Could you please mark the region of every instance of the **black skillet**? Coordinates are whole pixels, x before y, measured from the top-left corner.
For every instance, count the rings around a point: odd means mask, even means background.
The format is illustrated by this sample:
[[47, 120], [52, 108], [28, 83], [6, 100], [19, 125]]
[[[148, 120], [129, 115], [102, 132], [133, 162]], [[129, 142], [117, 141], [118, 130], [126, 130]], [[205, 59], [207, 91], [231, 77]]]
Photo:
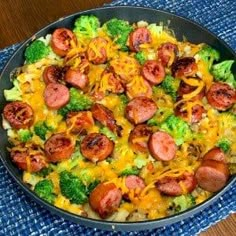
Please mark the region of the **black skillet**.
[[[150, 23], [156, 23], [163, 22], [164, 25], [168, 25], [170, 29], [173, 29], [178, 40], [182, 40], [184, 36], [189, 42], [196, 43], [200, 43], [204, 42], [212, 46], [220, 52], [222, 60], [227, 59], [231, 59], [236, 60], [236, 55], [234, 51], [216, 36], [204, 28], [194, 22], [167, 12], [148, 8], [123, 6], [125, 7], [108, 7], [95, 9], [77, 13], [59, 20], [47, 26], [38, 32], [31, 38], [24, 42], [11, 58], [3, 70], [0, 80], [0, 109], [1, 113], [6, 102], [3, 95], [3, 90], [11, 88], [12, 86], [9, 75], [13, 69], [22, 65], [24, 61], [23, 54], [26, 46], [30, 43], [32, 39], [40, 37], [53, 32], [56, 28], [63, 27], [72, 28], [75, 20], [79, 15], [92, 14], [98, 17], [102, 23], [114, 17], [123, 19], [129, 21], [130, 23], [144, 20]], [[11, 162], [7, 148], [8, 144], [6, 131], [0, 127], [0, 157], [3, 163], [11, 175], [21, 187], [25, 191], [37, 202], [42, 205], [43, 205], [52, 212], [74, 222], [90, 227], [106, 230], [127, 231], [136, 231], [156, 228], [174, 223], [175, 222], [185, 219], [202, 210], [211, 204], [223, 194], [235, 181], [235, 176], [232, 176], [225, 187], [206, 201], [190, 209], [178, 214], [160, 219], [141, 222], [111, 222], [86, 218], [67, 212], [51, 205], [37, 197], [22, 180], [22, 172]], [[234, 75], [236, 72], [236, 66], [233, 69]], [[2, 122], [0, 116], [0, 124]]]

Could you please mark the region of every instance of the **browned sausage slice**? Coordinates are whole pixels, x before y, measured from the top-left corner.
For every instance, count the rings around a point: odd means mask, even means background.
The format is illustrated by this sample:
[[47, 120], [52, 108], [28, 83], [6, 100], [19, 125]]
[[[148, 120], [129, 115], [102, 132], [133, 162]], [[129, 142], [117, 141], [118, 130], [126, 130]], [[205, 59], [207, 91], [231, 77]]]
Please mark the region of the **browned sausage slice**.
[[114, 147], [114, 143], [104, 135], [99, 133], [90, 133], [82, 140], [81, 145], [81, 151], [84, 157], [93, 162], [101, 161], [106, 159], [113, 151]]
[[165, 74], [165, 70], [162, 64], [154, 60], [147, 60], [143, 66], [142, 69], [142, 74], [145, 79], [153, 85], [155, 85], [159, 84], [164, 80]]
[[129, 47], [131, 51], [138, 52], [140, 49], [140, 45], [146, 43], [150, 43], [151, 41], [151, 35], [150, 31], [146, 28], [145, 27], [142, 27], [138, 28], [130, 33], [129, 40]]
[[63, 133], [57, 133], [48, 138], [44, 145], [45, 152], [47, 157], [50, 162], [59, 162], [70, 158], [73, 152], [74, 152], [75, 144], [73, 140], [65, 134]]
[[224, 153], [220, 148], [216, 147], [213, 148], [206, 153], [203, 158], [203, 160], [213, 160], [221, 162], [226, 163], [226, 157]]
[[46, 67], [43, 72], [43, 79], [46, 85], [50, 83], [58, 83], [61, 79], [62, 81], [63, 72], [63, 68], [60, 67], [55, 65], [51, 65], [47, 67]]
[[221, 111], [224, 111], [230, 108], [236, 101], [236, 93], [235, 89], [231, 88], [228, 84], [219, 82], [217, 82], [212, 85], [208, 91], [206, 96], [209, 104], [214, 108]]
[[26, 103], [17, 101], [13, 101], [15, 102], [8, 103], [4, 108], [3, 111], [3, 115], [5, 119], [9, 122], [13, 129], [21, 129], [28, 128], [32, 125], [34, 117], [34, 114], [32, 109], [31, 106]]
[[64, 28], [59, 28], [55, 30], [52, 35], [50, 44], [51, 44], [52, 49], [57, 55], [62, 56], [62, 57], [66, 55], [71, 48], [71, 43], [72, 39], [75, 43], [76, 42], [76, 38], [72, 31], [68, 29]]
[[139, 124], [141, 125], [137, 125], [130, 133], [129, 138], [129, 142], [131, 146], [134, 151], [145, 152], [149, 151], [148, 150], [148, 145], [147, 145], [149, 138], [152, 133], [152, 131], [151, 127], [150, 127], [145, 124]]
[[134, 175], [130, 175], [126, 177], [125, 180], [125, 184], [127, 188], [131, 190], [132, 189], [142, 189], [146, 187], [144, 186], [146, 186], [144, 181], [141, 177]]
[[66, 73], [65, 72], [65, 77], [64, 77], [66, 82], [76, 88], [83, 90], [85, 90], [89, 83], [89, 81], [88, 76], [82, 73], [81, 72], [79, 69], [68, 69]]
[[197, 180], [199, 186], [203, 189], [210, 192], [216, 192], [218, 191], [226, 185], [229, 175], [229, 171], [226, 164], [222, 162], [217, 161], [208, 159], [208, 160], [203, 161], [202, 165], [197, 169], [195, 176]]
[[89, 199], [89, 203], [91, 207], [94, 211], [98, 213], [101, 218], [106, 218], [116, 211], [118, 208], [120, 204], [122, 198], [122, 194], [120, 190], [121, 189], [118, 189], [114, 183], [102, 183], [98, 185], [97, 185], [94, 190], [90, 193]]
[[70, 98], [69, 89], [65, 86], [61, 84], [57, 83], [51, 83], [47, 85], [44, 92], [44, 99], [47, 106], [52, 109], [58, 109], [64, 106], [68, 103]]
[[153, 133], [150, 137], [148, 144], [149, 150], [152, 156], [156, 159], [162, 161], [168, 161], [172, 160], [175, 156], [177, 149], [177, 147], [173, 138], [168, 134], [164, 132], [160, 131]]
[[125, 111], [126, 118], [132, 123], [135, 124], [139, 124], [144, 122], [148, 120], [154, 115], [157, 110], [157, 107], [155, 103], [151, 98], [146, 98], [148, 97], [140, 96], [142, 97], [137, 97], [130, 101], [127, 105]]

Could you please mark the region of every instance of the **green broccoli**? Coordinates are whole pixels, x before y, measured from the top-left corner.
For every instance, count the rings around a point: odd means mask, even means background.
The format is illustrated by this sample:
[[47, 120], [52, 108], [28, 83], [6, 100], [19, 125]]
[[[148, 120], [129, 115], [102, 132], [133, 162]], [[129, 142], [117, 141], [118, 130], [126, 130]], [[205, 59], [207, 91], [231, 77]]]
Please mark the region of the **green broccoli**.
[[22, 92], [20, 88], [19, 81], [16, 79], [14, 79], [13, 82], [13, 86], [12, 88], [8, 90], [4, 90], [4, 96], [7, 102], [8, 101], [21, 101], [22, 99]]
[[42, 198], [46, 201], [52, 204], [53, 204], [56, 196], [53, 192], [54, 190], [54, 186], [51, 180], [45, 179], [40, 181], [35, 185], [35, 186], [34, 190], [37, 195], [41, 198]]
[[225, 153], [226, 153], [230, 150], [231, 144], [231, 143], [228, 139], [224, 138], [222, 139], [220, 139], [216, 145], [218, 147]]
[[136, 53], [134, 57], [135, 57], [140, 64], [143, 65], [145, 62], [147, 60], [145, 55], [143, 51], [140, 51]]
[[115, 18], [114, 18], [106, 22], [104, 26], [106, 31], [107, 31], [108, 35], [114, 39], [115, 39], [116, 44], [118, 44], [119, 45], [121, 50], [123, 51], [127, 51], [128, 49], [127, 45], [126, 45], [129, 34], [133, 29], [131, 25], [126, 21]]
[[25, 143], [25, 142], [29, 141], [32, 137], [32, 134], [30, 130], [26, 129], [19, 129], [17, 132], [18, 136], [20, 141]]
[[90, 98], [86, 95], [82, 93], [82, 92], [75, 88], [71, 88], [70, 91], [70, 99], [69, 103], [65, 106], [63, 108], [59, 109], [58, 113], [64, 117], [66, 117], [67, 113], [71, 111], [77, 111], [88, 110], [92, 106], [92, 102], [91, 98]]
[[49, 166], [44, 168], [37, 172], [35, 174], [40, 177], [44, 177], [44, 178], [50, 174], [52, 171], [53, 173], [54, 168], [54, 165], [53, 164], [49, 164]]
[[189, 140], [191, 137], [192, 139], [192, 133], [190, 128], [187, 122], [184, 121], [180, 118], [172, 114], [163, 122], [160, 125], [160, 129], [167, 132], [168, 133], [173, 137], [177, 145], [181, 145], [183, 142]]
[[46, 44], [40, 40], [35, 40], [27, 47], [24, 54], [25, 56], [26, 62], [27, 64], [34, 63], [43, 58], [47, 56], [50, 52], [50, 47], [48, 46], [46, 46]]
[[40, 137], [42, 140], [46, 140], [46, 135], [48, 131], [53, 131], [53, 129], [50, 125], [49, 127], [45, 121], [39, 121], [35, 124], [34, 129], [34, 131], [36, 135]]
[[161, 85], [161, 86], [165, 92], [166, 93], [170, 95], [173, 99], [175, 101], [177, 97], [177, 91], [179, 87], [180, 81], [180, 80], [175, 78], [170, 75], [166, 75], [166, 76]]
[[154, 24], [154, 23], [150, 24], [149, 24], [147, 28], [150, 32], [153, 37], [159, 37], [160, 35], [161, 33], [162, 35], [163, 30], [163, 26]]
[[195, 198], [190, 194], [186, 194], [188, 195], [182, 195], [174, 198], [170, 206], [174, 211], [174, 213], [178, 213], [183, 211], [195, 205], [196, 203]]
[[220, 59], [220, 55], [218, 51], [211, 47], [207, 45], [206, 45], [196, 54], [198, 58], [199, 58], [208, 64], [208, 69], [211, 69], [214, 61], [218, 61]]
[[95, 180], [96, 181], [91, 182], [88, 186], [85, 185], [81, 179], [77, 176], [65, 170], [66, 171], [61, 172], [60, 175], [60, 187], [62, 195], [63, 195], [68, 198], [71, 202], [72, 203], [78, 204], [82, 204], [88, 201], [88, 197], [90, 193], [96, 186], [99, 182]]
[[118, 138], [117, 137], [108, 127], [104, 126], [105, 127], [101, 127], [99, 131], [101, 133], [105, 135], [110, 139], [113, 141], [114, 141]]
[[130, 167], [132, 168], [128, 168], [124, 170], [120, 173], [120, 176], [137, 175], [141, 172], [140, 171], [137, 167]]
[[89, 39], [93, 38], [97, 36], [97, 31], [100, 26], [100, 24], [99, 20], [96, 16], [92, 15], [83, 15], [76, 19], [73, 31], [76, 35], [78, 39], [83, 38], [89, 38]]
[[158, 126], [172, 114], [173, 114], [173, 109], [166, 107], [159, 107], [159, 108], [153, 117], [147, 121], [147, 124], [151, 126]]
[[226, 60], [212, 66], [212, 68], [211, 72], [214, 77], [216, 81], [220, 81], [228, 83], [231, 86], [235, 88], [236, 88], [236, 81], [233, 74], [232, 75], [231, 68], [234, 62], [234, 60]]

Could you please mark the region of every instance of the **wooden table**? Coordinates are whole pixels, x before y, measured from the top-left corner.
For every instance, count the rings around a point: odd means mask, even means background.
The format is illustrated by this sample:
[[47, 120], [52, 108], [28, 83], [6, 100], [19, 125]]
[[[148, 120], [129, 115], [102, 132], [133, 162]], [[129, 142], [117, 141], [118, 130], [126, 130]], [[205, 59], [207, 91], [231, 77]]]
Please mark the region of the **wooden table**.
[[[1, 11], [0, 18], [0, 49], [10, 45], [24, 40], [31, 36], [41, 28], [54, 21], [61, 17], [80, 11], [101, 6], [105, 3], [112, 2], [109, 0], [58, 0], [7, 0], [0, 0], [0, 7]], [[234, 214], [225, 219], [210, 228], [205, 232], [200, 235], [202, 236], [210, 236], [214, 235], [225, 236], [236, 235], [236, 214]]]

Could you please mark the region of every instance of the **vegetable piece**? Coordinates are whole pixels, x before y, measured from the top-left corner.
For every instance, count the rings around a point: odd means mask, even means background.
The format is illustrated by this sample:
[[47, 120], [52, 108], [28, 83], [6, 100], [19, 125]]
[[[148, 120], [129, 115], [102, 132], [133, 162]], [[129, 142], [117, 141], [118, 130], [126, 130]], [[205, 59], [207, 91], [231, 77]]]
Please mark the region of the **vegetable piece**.
[[53, 131], [53, 127], [52, 127], [48, 125], [47, 124], [45, 121], [39, 121], [35, 124], [34, 129], [34, 131], [36, 135], [40, 137], [42, 140], [46, 140], [46, 138], [47, 132], [52, 131]]
[[234, 62], [234, 60], [226, 60], [224, 61], [219, 63], [212, 66], [212, 68], [211, 72], [214, 77], [216, 81], [222, 81], [227, 83], [231, 86], [235, 88], [236, 88], [236, 81], [232, 72], [231, 73], [231, 68]]
[[211, 47], [207, 45], [205, 46], [196, 54], [198, 58], [199, 58], [204, 61], [204, 62], [208, 64], [208, 69], [211, 69], [212, 66], [214, 61], [218, 61], [220, 59], [220, 55], [218, 51]]
[[177, 97], [177, 91], [179, 87], [180, 81], [180, 80], [175, 78], [170, 75], [166, 75], [165, 79], [164, 80], [161, 85], [161, 86], [166, 93], [170, 95], [173, 99], [175, 101]]
[[147, 28], [150, 32], [152, 37], [159, 37], [160, 35], [161, 33], [162, 35], [163, 30], [163, 26], [157, 25], [153, 23], [154, 24], [149, 24]]
[[35, 185], [35, 186], [34, 190], [37, 195], [41, 198], [42, 198], [46, 201], [52, 204], [53, 204], [54, 201], [56, 196], [53, 192], [54, 188], [53, 183], [51, 180], [45, 179], [40, 181]]
[[21, 129], [17, 131], [18, 136], [20, 141], [22, 142], [26, 142], [30, 140], [32, 138], [32, 134], [30, 130], [26, 129]]
[[100, 128], [99, 132], [107, 136], [110, 140], [115, 141], [117, 139], [117, 135], [116, 137], [115, 133], [112, 132], [108, 127], [104, 126], [105, 127]]
[[140, 64], [143, 65], [147, 59], [143, 51], [140, 51], [136, 53], [134, 57], [135, 57]]
[[66, 117], [67, 113], [71, 111], [77, 111], [88, 110], [92, 105], [92, 101], [88, 96], [84, 94], [80, 91], [78, 89], [72, 88], [70, 90], [70, 98], [69, 103], [65, 106], [63, 108], [59, 109], [58, 113], [64, 117]]
[[8, 90], [4, 90], [4, 94], [6, 101], [21, 101], [22, 99], [22, 92], [20, 88], [19, 81], [15, 79], [13, 81], [13, 86], [12, 88]]
[[160, 129], [164, 131], [165, 131], [171, 135], [174, 139], [177, 145], [180, 145], [191, 138], [192, 134], [191, 130], [187, 122], [184, 121], [180, 118], [174, 115], [170, 115], [162, 124], [161, 122]]
[[129, 34], [132, 30], [133, 29], [132, 26], [131, 27], [127, 21], [126, 21], [114, 18], [105, 23], [105, 28], [109, 36], [115, 39], [116, 45], [117, 43], [120, 47], [120, 50], [125, 51], [129, 50], [126, 44]]
[[40, 40], [35, 40], [26, 48], [25, 52], [24, 56], [25, 54], [26, 63], [29, 64], [34, 63], [45, 57], [50, 53], [50, 49], [48, 45], [47, 47], [46, 44]]
[[171, 209], [172, 207], [175, 213], [181, 212], [195, 205], [196, 203], [195, 198], [190, 194], [186, 194], [188, 195], [182, 195], [174, 198], [171, 204]]
[[124, 176], [135, 175], [139, 175], [140, 170], [136, 167], [130, 167], [132, 168], [128, 168], [124, 170], [120, 173], [120, 176]]
[[226, 138], [222, 138], [224, 139], [219, 140], [216, 146], [220, 148], [224, 153], [226, 153], [230, 150], [231, 144], [231, 142]]
[[48, 167], [46, 167], [42, 169], [38, 172], [35, 173], [36, 175], [40, 177], [44, 177], [44, 178], [50, 174], [52, 171], [53, 173], [54, 168], [53, 170], [54, 166], [51, 164], [49, 164]]
[[74, 28], [73, 30], [78, 39], [88, 38], [89, 39], [93, 38], [97, 36], [97, 31], [100, 26], [100, 24], [99, 20], [96, 16], [92, 15], [83, 15], [76, 19], [75, 23]]

